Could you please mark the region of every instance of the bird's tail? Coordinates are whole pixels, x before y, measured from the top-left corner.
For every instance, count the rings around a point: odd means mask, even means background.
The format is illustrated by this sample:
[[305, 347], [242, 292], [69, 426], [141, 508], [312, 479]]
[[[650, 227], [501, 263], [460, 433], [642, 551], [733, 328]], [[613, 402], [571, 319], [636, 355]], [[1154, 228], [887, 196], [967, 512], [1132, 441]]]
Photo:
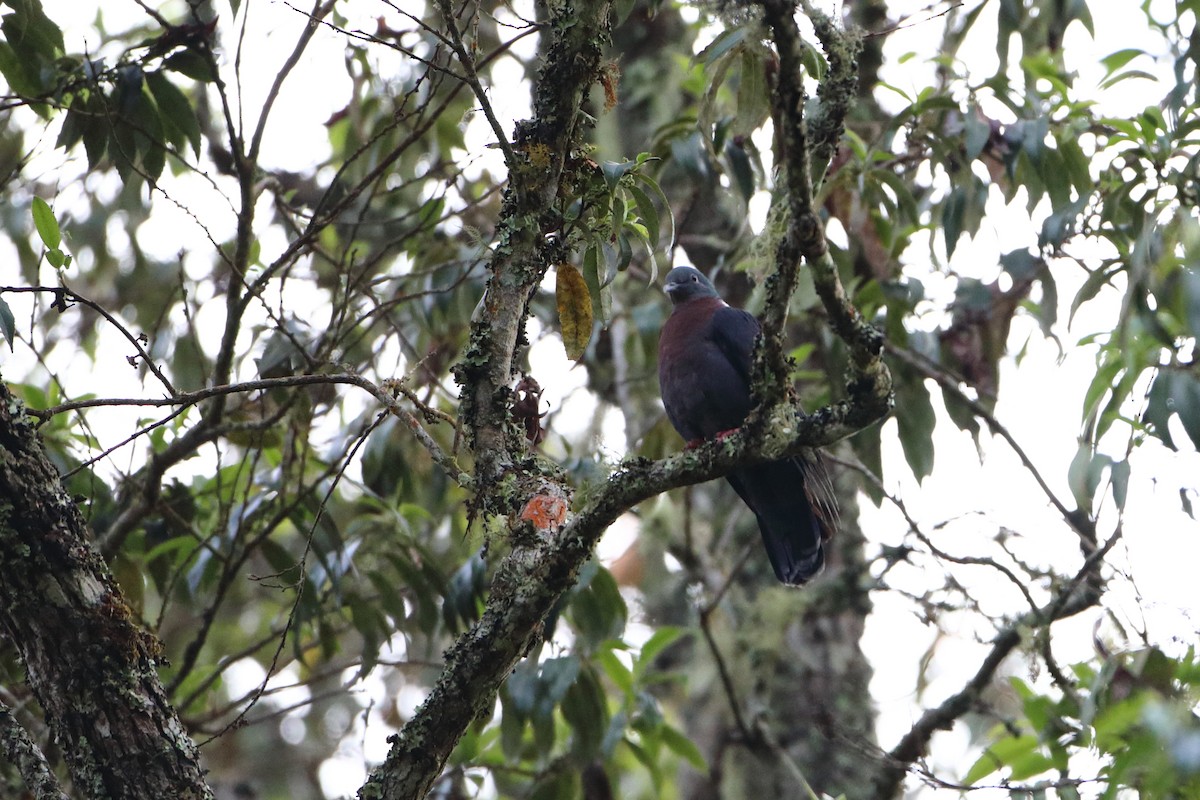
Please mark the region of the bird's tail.
[[824, 544], [832, 535], [837, 523], [837, 507], [828, 473], [819, 454], [814, 453], [782, 461], [761, 464], [738, 470], [728, 476], [729, 482], [755, 514], [766, 551], [779, 581], [791, 585], [802, 585], [820, 573], [825, 563]]

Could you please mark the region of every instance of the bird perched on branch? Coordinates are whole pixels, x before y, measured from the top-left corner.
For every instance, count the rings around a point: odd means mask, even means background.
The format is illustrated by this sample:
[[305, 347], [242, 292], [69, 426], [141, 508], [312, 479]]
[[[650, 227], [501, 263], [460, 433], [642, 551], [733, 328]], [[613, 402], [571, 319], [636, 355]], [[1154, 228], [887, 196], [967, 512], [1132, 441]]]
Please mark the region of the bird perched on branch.
[[[752, 408], [751, 367], [754, 345], [761, 326], [752, 314], [725, 304], [707, 277], [694, 268], [683, 266], [669, 271], [664, 289], [675, 306], [661, 333], [659, 345], [659, 378], [661, 395], [670, 422], [690, 446], [732, 431], [742, 424]], [[778, 579], [788, 585], [802, 585], [820, 572], [824, 564], [823, 543], [829, 539], [837, 525], [838, 511], [829, 476], [820, 453], [812, 451], [799, 456], [735, 469], [726, 479], [755, 514], [767, 553]]]

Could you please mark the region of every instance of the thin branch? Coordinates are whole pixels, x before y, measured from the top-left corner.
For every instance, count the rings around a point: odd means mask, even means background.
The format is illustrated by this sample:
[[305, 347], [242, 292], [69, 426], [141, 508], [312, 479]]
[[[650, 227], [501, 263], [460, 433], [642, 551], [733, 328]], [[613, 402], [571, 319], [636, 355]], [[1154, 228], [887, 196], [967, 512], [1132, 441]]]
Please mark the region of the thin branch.
[[1010, 568], [989, 557], [952, 555], [936, 546], [908, 511], [903, 499], [886, 491], [881, 479], [864, 465], [856, 460], [852, 462], [832, 456], [829, 457], [837, 463], [855, 470], [862, 475], [890, 502], [896, 507], [903, 517], [911, 532], [936, 558], [958, 564], [984, 566], [990, 567], [1002, 573], [1021, 593], [1031, 609], [1036, 609], [1037, 605], [1025, 584]]
[[[159, 379], [170, 394], [177, 394], [173, 385], [145, 350], [139, 338], [131, 333], [121, 322], [101, 305], [63, 286], [57, 287], [40, 286], [26, 287], [0, 286], [0, 293], [50, 293], [56, 295], [52, 307], [62, 313], [70, 307], [66, 303], [78, 303], [91, 309], [103, 317], [119, 331], [137, 351], [138, 356], [151, 372]], [[131, 364], [135, 363], [133, 357], [127, 357]]]
[[270, 114], [285, 81], [302, 57], [317, 29], [317, 25], [312, 20], [319, 20], [329, 14], [335, 4], [335, 0], [327, 0], [323, 5], [321, 0], [316, 0], [310, 14], [310, 22], [304, 27], [293, 49], [276, 75], [274, 80], [263, 103], [262, 110], [255, 129], [252, 135], [247, 157], [252, 164], [257, 163], [261, 143]]
[[773, 271], [767, 282], [767, 301], [762, 316], [763, 342], [761, 358], [756, 359], [755, 385], [766, 416], [788, 431], [794, 409], [782, 407], [790, 388], [788, 363], [784, 355], [783, 331], [791, 296], [797, 284], [801, 260], [807, 263], [833, 332], [848, 346], [852, 374], [847, 386], [849, 400], [814, 412], [813, 417], [844, 427], [847, 436], [882, 418], [891, 408], [892, 379], [881, 357], [883, 337], [850, 303], [829, 250], [820, 213], [814, 198], [814, 186], [843, 131], [844, 120], [854, 96], [858, 41], [837, 29], [829, 19], [804, 4], [825, 50], [830, 69], [819, 86], [819, 109], [812, 121], [805, 116], [808, 99], [804, 86], [803, 43], [795, 17], [795, 4], [789, 0], [761, 0], [760, 4], [779, 59], [779, 70], [773, 82], [771, 100], [788, 225], [776, 244]]
[[477, 71], [474, 57], [465, 45], [455, 19], [449, 0], [437, 0], [437, 6], [449, 31], [451, 46], [466, 72], [465, 79], [472, 89], [489, 124], [497, 137], [497, 143], [503, 154], [506, 165], [511, 172], [516, 170], [519, 163], [506, 133], [496, 116], [485, 88], [480, 81]]
[[1090, 554], [1072, 580], [1047, 605], [1023, 615], [997, 634], [988, 653], [973, 676], [963, 688], [934, 708], [928, 709], [888, 755], [888, 763], [882, 767], [874, 782], [876, 798], [892, 798], [909, 766], [923, 756], [934, 733], [948, 728], [978, 702], [984, 690], [991, 682], [1002, 663], [1021, 643], [1023, 631], [1031, 627], [1048, 627], [1054, 622], [1077, 614], [1096, 605], [1100, 597], [1089, 584], [1082, 593], [1078, 591], [1098, 567], [1102, 560], [1122, 536], [1119, 528], [1102, 546]]
[[712, 632], [710, 621], [713, 605], [703, 608], [699, 616], [699, 626], [718, 671], [719, 677], [737, 729], [746, 741], [754, 739], [754, 734], [744, 717], [741, 708], [741, 704], [729, 670]]
[[952, 394], [976, 416], [984, 421], [992, 432], [1002, 438], [1013, 450], [1049, 501], [1067, 523], [1080, 537], [1089, 550], [1095, 546], [1093, 534], [1081, 526], [1078, 515], [1070, 510], [1055, 494], [1025, 451], [1002, 423], [983, 405], [963, 391], [958, 382], [920, 356], [907, 349], [889, 342], [885, 344], [887, 352], [934, 381], [944, 390]]

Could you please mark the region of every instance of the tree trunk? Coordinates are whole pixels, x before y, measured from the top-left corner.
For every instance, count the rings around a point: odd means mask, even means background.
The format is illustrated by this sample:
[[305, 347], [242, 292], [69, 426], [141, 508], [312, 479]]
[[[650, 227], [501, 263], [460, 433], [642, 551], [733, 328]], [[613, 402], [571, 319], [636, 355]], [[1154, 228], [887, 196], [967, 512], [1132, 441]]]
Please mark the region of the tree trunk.
[[158, 641], [137, 626], [106, 564], [90, 544], [83, 516], [64, 488], [22, 403], [0, 382], [0, 576], [0, 627], [25, 664], [28, 682], [65, 757], [77, 793], [85, 797], [158, 800], [213, 797], [203, 777], [197, 750], [167, 699], [157, 673]]

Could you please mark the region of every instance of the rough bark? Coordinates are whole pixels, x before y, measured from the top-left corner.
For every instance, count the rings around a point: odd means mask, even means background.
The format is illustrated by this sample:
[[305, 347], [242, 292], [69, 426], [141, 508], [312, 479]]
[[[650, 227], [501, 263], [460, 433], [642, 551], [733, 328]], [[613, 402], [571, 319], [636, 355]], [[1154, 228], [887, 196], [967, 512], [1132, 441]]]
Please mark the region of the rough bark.
[[19, 400], [0, 383], [0, 576], [0, 627], [25, 664], [29, 686], [43, 709], [48, 726], [63, 751], [76, 791], [87, 798], [212, 798], [201, 771], [198, 752], [166, 697], [157, 674], [158, 641], [135, 625], [124, 599], [104, 561], [91, 546], [82, 514], [63, 486]]

